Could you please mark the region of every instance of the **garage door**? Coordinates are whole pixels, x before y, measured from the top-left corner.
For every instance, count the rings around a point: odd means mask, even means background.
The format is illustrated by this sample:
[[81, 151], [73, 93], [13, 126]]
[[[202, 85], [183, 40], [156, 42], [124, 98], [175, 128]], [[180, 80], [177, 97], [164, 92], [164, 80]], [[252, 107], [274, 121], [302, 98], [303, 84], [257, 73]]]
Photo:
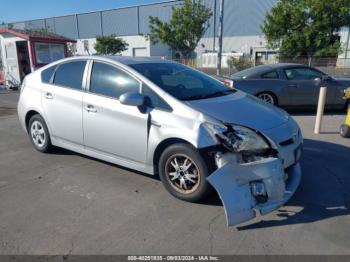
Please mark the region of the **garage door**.
[[149, 53], [147, 52], [147, 48], [133, 48], [133, 56], [138, 57], [145, 57], [149, 56]]

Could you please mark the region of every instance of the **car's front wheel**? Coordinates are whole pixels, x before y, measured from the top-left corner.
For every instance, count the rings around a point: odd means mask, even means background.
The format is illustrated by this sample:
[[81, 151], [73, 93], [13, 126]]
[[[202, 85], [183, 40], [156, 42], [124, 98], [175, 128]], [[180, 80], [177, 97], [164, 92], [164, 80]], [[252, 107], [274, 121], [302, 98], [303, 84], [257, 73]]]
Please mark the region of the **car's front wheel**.
[[45, 122], [43, 118], [38, 114], [36, 114], [31, 117], [28, 124], [28, 133], [31, 141], [34, 147], [39, 151], [44, 153], [49, 152], [52, 148], [49, 132]]
[[191, 202], [197, 202], [202, 200], [207, 197], [211, 190], [211, 187], [205, 178], [209, 175], [208, 167], [199, 152], [190, 145], [180, 143], [182, 144], [175, 144], [167, 148], [162, 154], [159, 161], [159, 174], [163, 184], [169, 193], [180, 199]]

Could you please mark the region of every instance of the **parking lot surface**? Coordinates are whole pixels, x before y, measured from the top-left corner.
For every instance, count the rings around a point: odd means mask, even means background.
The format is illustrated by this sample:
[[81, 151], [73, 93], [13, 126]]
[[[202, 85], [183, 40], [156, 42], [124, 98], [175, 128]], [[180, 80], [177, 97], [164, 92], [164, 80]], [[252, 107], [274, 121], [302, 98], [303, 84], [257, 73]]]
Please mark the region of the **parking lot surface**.
[[161, 183], [157, 178], [136, 172], [61, 149], [49, 154], [42, 154], [34, 150], [18, 121], [15, 108], [18, 97], [17, 93], [2, 92], [0, 96], [0, 254], [187, 254], [350, 254], [350, 139], [343, 139], [338, 134], [339, 125], [344, 121], [345, 115], [339, 112], [331, 113], [324, 117], [323, 133], [317, 136], [313, 134], [314, 117], [312, 112], [292, 113], [302, 129], [305, 140], [302, 161], [303, 176], [300, 187], [292, 199], [282, 208], [266, 216], [257, 218], [237, 227], [227, 228], [224, 210], [218, 197], [214, 195], [204, 203], [199, 204], [187, 203], [176, 199], [166, 192]]

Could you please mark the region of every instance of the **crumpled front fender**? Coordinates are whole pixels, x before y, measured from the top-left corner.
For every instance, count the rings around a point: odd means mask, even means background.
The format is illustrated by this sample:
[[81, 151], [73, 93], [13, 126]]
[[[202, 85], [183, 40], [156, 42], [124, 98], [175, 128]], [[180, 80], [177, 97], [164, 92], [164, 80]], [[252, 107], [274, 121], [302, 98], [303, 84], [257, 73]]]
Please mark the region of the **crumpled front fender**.
[[[277, 158], [267, 158], [262, 160], [244, 164], [229, 162], [220, 167], [207, 178], [209, 182], [217, 191], [223, 203], [225, 210], [228, 226], [233, 226], [256, 217], [257, 212], [263, 215], [275, 210], [289, 200], [296, 190], [300, 182], [301, 172], [299, 164], [294, 165], [290, 170], [289, 174], [286, 174], [281, 160]], [[251, 191], [251, 183], [255, 181], [261, 181], [264, 183], [268, 197], [267, 203], [258, 203]]]

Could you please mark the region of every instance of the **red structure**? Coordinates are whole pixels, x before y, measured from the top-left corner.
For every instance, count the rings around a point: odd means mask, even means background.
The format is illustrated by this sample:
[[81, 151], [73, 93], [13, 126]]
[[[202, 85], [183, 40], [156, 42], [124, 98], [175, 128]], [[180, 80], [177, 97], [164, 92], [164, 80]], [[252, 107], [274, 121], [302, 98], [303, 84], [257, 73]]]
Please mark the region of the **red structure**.
[[76, 41], [44, 30], [24, 30], [4, 28], [0, 28], [0, 55], [2, 68], [0, 68], [0, 84], [6, 81], [10, 86], [12, 81], [16, 85], [20, 84], [26, 74], [30, 73], [36, 69], [54, 61], [68, 56], [67, 43], [76, 43]]

